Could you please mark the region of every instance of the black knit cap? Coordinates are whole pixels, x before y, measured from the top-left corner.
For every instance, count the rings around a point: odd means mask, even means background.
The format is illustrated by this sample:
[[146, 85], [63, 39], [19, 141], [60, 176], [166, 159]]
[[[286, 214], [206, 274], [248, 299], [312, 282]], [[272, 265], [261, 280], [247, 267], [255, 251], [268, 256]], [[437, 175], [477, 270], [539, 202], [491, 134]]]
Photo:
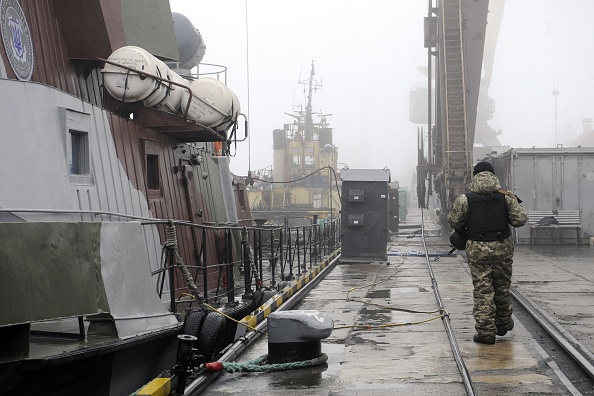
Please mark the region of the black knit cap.
[[488, 171], [494, 174], [494, 169], [490, 162], [482, 161], [477, 163], [474, 167], [473, 175], [475, 175], [479, 173], [484, 171]]

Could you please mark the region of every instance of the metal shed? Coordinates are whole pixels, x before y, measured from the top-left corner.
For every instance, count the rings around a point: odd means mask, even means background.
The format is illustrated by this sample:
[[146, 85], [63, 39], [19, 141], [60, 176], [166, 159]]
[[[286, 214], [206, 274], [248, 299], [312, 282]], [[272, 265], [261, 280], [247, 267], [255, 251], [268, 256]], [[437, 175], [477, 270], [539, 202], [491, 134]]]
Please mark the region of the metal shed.
[[341, 222], [341, 234], [342, 238], [341, 261], [359, 262], [364, 261], [387, 261], [387, 244], [389, 237], [388, 224], [390, 170], [385, 169], [341, 169], [342, 191]]
[[[493, 165], [502, 187], [512, 191], [523, 200], [522, 204], [527, 211], [579, 211], [581, 227], [580, 236], [580, 242], [587, 242], [594, 234], [594, 175], [594, 147], [587, 148], [548, 148], [512, 149], [502, 154], [487, 158]], [[550, 230], [538, 233], [536, 244], [576, 244], [576, 234], [572, 230], [562, 229]], [[530, 227], [527, 225], [516, 230], [516, 241], [521, 244], [530, 243]]]

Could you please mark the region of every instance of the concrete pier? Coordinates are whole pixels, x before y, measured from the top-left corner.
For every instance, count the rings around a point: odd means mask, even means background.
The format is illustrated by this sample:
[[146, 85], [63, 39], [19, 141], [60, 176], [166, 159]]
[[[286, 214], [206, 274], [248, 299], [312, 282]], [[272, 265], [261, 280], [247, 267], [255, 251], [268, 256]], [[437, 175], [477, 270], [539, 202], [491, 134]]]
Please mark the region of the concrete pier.
[[[322, 343], [322, 351], [328, 355], [328, 363], [323, 366], [271, 373], [221, 374], [207, 391], [208, 395], [415, 395], [466, 395], [465, 389], [451, 350], [442, 320], [438, 317], [437, 306], [425, 258], [410, 252], [423, 251], [421, 236], [392, 235], [388, 263], [340, 263], [295, 309], [314, 309], [329, 314], [335, 322], [335, 330]], [[439, 236], [439, 227], [426, 211], [427, 249], [432, 253], [432, 268], [443, 303], [448, 313], [462, 355], [478, 395], [570, 395], [546, 361], [547, 357], [528, 331], [516, 319], [516, 327], [504, 337], [498, 337], [495, 345], [476, 344], [471, 340], [475, 332], [472, 314], [472, 282], [464, 255], [440, 256], [449, 250], [446, 235]], [[543, 246], [517, 246], [514, 263], [513, 286], [537, 303], [593, 352], [594, 314], [594, 246]], [[239, 359], [246, 362], [266, 353], [266, 338], [262, 338]], [[421, 224], [421, 211], [411, 207], [407, 217], [408, 225]], [[402, 312], [396, 309], [422, 311], [427, 313]]]

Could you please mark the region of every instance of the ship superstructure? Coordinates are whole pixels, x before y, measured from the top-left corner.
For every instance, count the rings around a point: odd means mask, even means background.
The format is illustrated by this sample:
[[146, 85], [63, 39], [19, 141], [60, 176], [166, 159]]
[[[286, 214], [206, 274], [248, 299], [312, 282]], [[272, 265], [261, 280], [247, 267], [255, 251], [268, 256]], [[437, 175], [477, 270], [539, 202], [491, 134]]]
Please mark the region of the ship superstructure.
[[[305, 109], [286, 114], [293, 118], [293, 122], [285, 124], [283, 129], [273, 130], [273, 146], [274, 150], [272, 167], [259, 170], [254, 173], [254, 185], [249, 191], [250, 207], [255, 218], [314, 216], [335, 217], [340, 207], [340, 200], [336, 185], [339, 178], [336, 172], [338, 160], [338, 149], [333, 143], [333, 131], [328, 122], [328, 117], [332, 115], [313, 112], [312, 101], [313, 94], [322, 86], [315, 78], [315, 70], [313, 62], [308, 80], [300, 81], [306, 88], [307, 98]], [[319, 119], [314, 121], [314, 116]]]

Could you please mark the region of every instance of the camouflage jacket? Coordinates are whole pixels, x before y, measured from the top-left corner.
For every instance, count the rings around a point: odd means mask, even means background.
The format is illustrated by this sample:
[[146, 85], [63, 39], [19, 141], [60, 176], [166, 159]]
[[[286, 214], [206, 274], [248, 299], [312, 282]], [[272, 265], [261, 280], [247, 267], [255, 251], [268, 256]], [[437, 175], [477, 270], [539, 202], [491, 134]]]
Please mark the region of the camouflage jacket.
[[[454, 229], [462, 228], [467, 221], [469, 208], [466, 195], [462, 194], [455, 199], [452, 207], [447, 216], [447, 220], [450, 226]], [[489, 193], [497, 191], [501, 188], [498, 178], [491, 172], [486, 171], [479, 173], [473, 177], [470, 186], [470, 190], [477, 193]], [[515, 227], [523, 226], [527, 222], [528, 218], [527, 212], [514, 197], [507, 195], [505, 196], [508, 212], [508, 219], [510, 224]]]

